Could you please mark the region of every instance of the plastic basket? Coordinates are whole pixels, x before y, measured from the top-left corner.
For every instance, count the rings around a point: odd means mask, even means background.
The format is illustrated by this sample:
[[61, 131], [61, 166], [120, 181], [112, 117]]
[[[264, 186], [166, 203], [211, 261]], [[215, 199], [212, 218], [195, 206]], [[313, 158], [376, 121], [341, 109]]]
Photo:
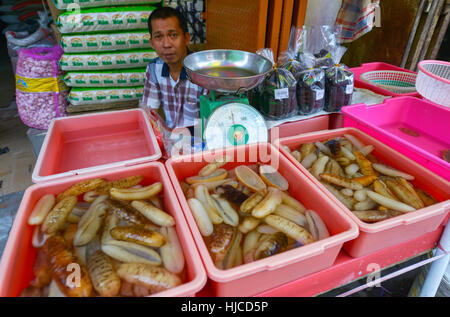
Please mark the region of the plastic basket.
[[413, 73], [399, 71], [387, 70], [378, 70], [366, 72], [360, 75], [360, 79], [381, 88], [385, 89], [394, 93], [410, 93], [416, 91], [415, 84], [416, 79], [417, 75]]
[[380, 62], [373, 62], [371, 63], [365, 63], [358, 67], [351, 68], [351, 70], [354, 74], [355, 87], [367, 89], [375, 93], [387, 96], [397, 97], [402, 96], [410, 96], [421, 97], [417, 91], [406, 93], [395, 93], [393, 92], [375, 85], [373, 83], [365, 81], [360, 78], [361, 75], [367, 72], [374, 71], [397, 71], [411, 73], [417, 75], [416, 72], [386, 63]]
[[450, 107], [450, 63], [448, 62], [433, 60], [420, 61], [418, 65], [419, 71], [417, 76], [416, 87], [417, 91], [425, 98], [435, 103], [442, 105], [446, 107]]

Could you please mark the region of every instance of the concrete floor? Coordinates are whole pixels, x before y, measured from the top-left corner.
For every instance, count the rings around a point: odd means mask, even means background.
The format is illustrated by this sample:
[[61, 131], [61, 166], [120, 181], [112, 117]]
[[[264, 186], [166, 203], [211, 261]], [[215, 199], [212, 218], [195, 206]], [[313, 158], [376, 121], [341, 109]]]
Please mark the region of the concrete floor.
[[32, 184], [31, 177], [34, 168], [36, 157], [33, 153], [31, 143], [27, 136], [28, 127], [22, 122], [17, 113], [17, 108], [14, 101], [14, 76], [12, 70], [12, 66], [6, 48], [6, 42], [3, 36], [0, 45], [0, 53], [2, 57], [0, 60], [0, 159], [0, 197], [4, 195], [24, 190]]

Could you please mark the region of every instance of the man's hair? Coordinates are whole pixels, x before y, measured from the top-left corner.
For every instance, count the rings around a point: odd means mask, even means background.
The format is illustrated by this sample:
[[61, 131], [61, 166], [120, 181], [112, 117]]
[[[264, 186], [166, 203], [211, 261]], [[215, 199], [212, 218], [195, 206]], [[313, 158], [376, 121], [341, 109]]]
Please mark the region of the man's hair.
[[188, 33], [188, 29], [187, 22], [185, 18], [181, 12], [171, 7], [161, 7], [159, 8], [158, 8], [152, 12], [148, 19], [148, 27], [150, 35], [152, 34], [152, 26], [151, 24], [152, 20], [159, 19], [166, 19], [172, 17], [176, 17], [178, 21], [180, 27], [184, 33]]

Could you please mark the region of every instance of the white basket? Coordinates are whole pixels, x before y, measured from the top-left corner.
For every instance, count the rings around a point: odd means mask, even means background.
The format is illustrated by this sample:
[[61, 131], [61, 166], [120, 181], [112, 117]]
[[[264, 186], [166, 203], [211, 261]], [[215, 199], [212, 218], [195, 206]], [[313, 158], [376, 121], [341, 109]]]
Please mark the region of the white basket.
[[398, 94], [404, 94], [416, 92], [415, 84], [416, 78], [416, 73], [407, 72], [390, 70], [378, 70], [366, 72], [360, 75], [360, 79], [370, 84], [389, 91]]
[[425, 60], [418, 63], [419, 72], [417, 76], [416, 85], [417, 92], [425, 98], [435, 103], [443, 106], [450, 107], [450, 63], [448, 62], [433, 60]]

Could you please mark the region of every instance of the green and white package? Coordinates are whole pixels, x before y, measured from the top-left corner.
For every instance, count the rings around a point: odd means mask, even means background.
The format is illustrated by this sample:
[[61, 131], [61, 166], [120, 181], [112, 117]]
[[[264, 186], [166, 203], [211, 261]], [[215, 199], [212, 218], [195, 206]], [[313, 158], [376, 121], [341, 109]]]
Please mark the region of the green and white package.
[[114, 33], [107, 32], [84, 34], [77, 34], [63, 35], [60, 42], [64, 52], [69, 53], [83, 52], [102, 51], [110, 51], [125, 50], [147, 48], [151, 48], [150, 43], [150, 36], [147, 30], [135, 30], [133, 31], [112, 32]]
[[63, 71], [88, 70], [101, 70], [120, 69], [127, 68], [146, 67], [151, 60], [157, 57], [157, 55], [155, 51], [151, 49], [143, 49], [139, 50], [135, 50], [111, 52], [87, 53], [63, 53], [59, 62], [60, 66]]
[[70, 104], [75, 106], [80, 105], [94, 104], [127, 101], [133, 101], [141, 99], [143, 95], [143, 86], [136, 87], [123, 87], [101, 88], [72, 88], [68, 96]]
[[116, 7], [98, 8], [82, 9], [78, 11], [67, 11], [58, 16], [56, 23], [59, 30], [62, 34], [106, 31], [117, 31], [141, 29], [147, 29], [149, 16], [156, 8], [152, 6], [127, 6], [123, 7]]
[[120, 87], [139, 86], [144, 85], [146, 68], [144, 67], [139, 68], [105, 71], [90, 71], [68, 72], [63, 78], [63, 79], [67, 86], [74, 87]]
[[62, 10], [67, 10], [75, 8], [77, 5], [79, 8], [100, 7], [106, 7], [120, 5], [133, 5], [137, 4], [141, 5], [146, 4], [162, 4], [162, 0], [53, 0], [57, 9]]

